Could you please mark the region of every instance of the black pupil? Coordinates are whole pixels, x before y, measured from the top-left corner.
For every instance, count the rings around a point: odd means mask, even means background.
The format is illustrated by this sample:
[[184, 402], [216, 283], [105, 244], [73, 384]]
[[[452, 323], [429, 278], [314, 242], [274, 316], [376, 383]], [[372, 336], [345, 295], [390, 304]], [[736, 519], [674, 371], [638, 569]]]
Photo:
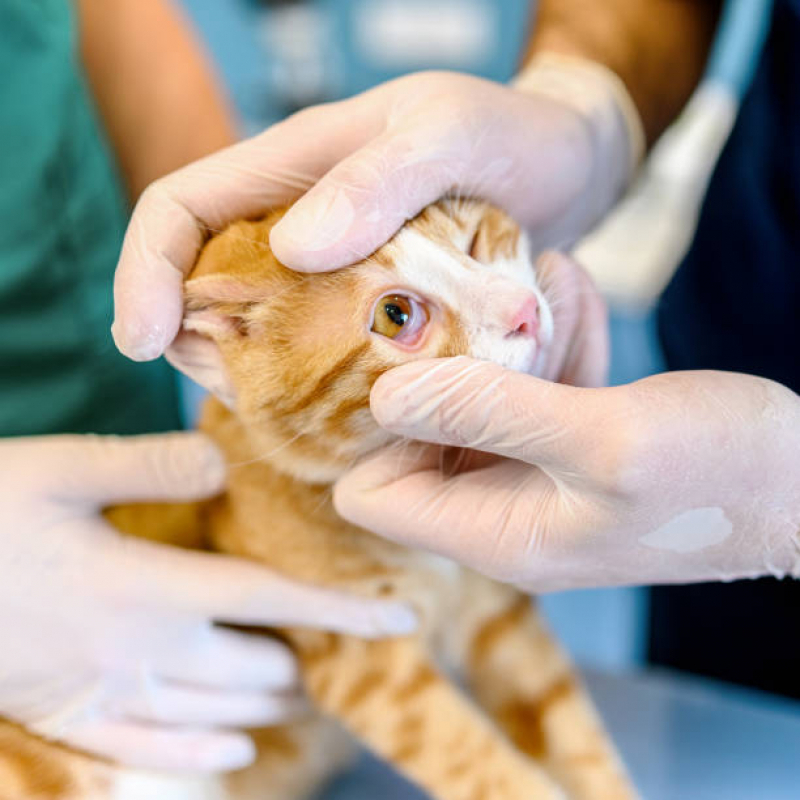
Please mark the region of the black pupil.
[[384, 309], [388, 317], [393, 323], [399, 327], [402, 327], [408, 320], [409, 315], [399, 306], [393, 303], [386, 303]]

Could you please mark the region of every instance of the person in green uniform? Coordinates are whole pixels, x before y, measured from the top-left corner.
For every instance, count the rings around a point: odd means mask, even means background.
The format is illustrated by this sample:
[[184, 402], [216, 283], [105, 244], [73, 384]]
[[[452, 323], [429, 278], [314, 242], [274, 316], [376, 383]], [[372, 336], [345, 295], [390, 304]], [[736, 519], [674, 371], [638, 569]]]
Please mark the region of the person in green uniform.
[[[214, 77], [178, 9], [167, 0], [5, 0], [0, 6], [0, 108], [0, 610], [0, 714], [40, 734], [134, 766], [207, 770], [238, 768], [253, 758], [252, 742], [236, 728], [283, 720], [299, 703], [294, 660], [279, 644], [212, 627], [214, 619], [260, 624], [307, 624], [369, 635], [411, 624], [404, 609], [376, 606], [291, 584], [250, 563], [119, 538], [97, 515], [104, 504], [135, 499], [192, 499], [220, 491], [225, 469], [216, 450], [198, 434], [155, 434], [180, 428], [178, 394], [173, 373], [164, 361], [136, 365], [116, 352], [110, 337], [113, 271], [132, 204], [150, 181], [234, 140], [233, 124]], [[120, 439], [118, 434], [152, 434]]]

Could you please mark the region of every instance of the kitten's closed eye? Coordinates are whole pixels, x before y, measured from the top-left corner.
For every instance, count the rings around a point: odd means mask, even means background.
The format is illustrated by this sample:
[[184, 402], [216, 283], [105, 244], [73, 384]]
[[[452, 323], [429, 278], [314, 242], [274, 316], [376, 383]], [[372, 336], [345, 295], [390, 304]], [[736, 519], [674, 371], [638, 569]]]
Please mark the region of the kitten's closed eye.
[[418, 342], [428, 321], [429, 317], [426, 307], [419, 301], [411, 297], [397, 294], [383, 296], [376, 305], [371, 328], [373, 332], [407, 346], [412, 346]]

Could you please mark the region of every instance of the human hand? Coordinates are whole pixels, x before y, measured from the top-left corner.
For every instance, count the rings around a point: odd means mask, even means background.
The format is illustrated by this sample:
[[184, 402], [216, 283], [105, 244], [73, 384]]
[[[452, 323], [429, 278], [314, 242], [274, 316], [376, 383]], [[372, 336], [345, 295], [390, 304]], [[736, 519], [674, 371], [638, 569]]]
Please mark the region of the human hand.
[[303, 196], [272, 231], [270, 244], [281, 261], [298, 270], [317, 271], [333, 269], [366, 257], [424, 207], [448, 192], [478, 196], [506, 210], [529, 231], [535, 250], [573, 240], [605, 212], [629, 180], [635, 147], [612, 80], [598, 75], [599, 67], [575, 66], [573, 58], [568, 65], [545, 63], [525, 71], [515, 88], [455, 73], [423, 73], [404, 77], [347, 100], [304, 110], [255, 137], [186, 167], [152, 184], [143, 194], [131, 220], [116, 275], [114, 338], [122, 353], [142, 361], [159, 356], [175, 337], [182, 321], [182, 279], [194, 262], [208, 230], [217, 231], [233, 220], [253, 216]]
[[98, 514], [108, 504], [146, 500], [187, 501], [218, 493], [224, 484], [224, 466], [215, 449], [199, 434], [175, 434], [130, 438], [71, 436], [10, 439], [0, 442], [0, 642], [0, 714], [43, 736], [136, 767], [207, 771], [240, 768], [254, 759], [251, 739], [230, 729], [278, 723], [303, 706], [295, 663], [289, 651], [276, 641], [212, 626], [213, 620], [256, 625], [295, 625], [327, 628], [364, 636], [409, 632], [409, 611], [391, 604], [372, 603], [288, 581], [253, 563], [220, 555], [187, 551], [117, 534]]
[[554, 333], [545, 350], [544, 366], [540, 378], [574, 386], [597, 387], [607, 385], [610, 359], [610, 335], [606, 302], [588, 274], [574, 258], [556, 251], [546, 251], [536, 261], [537, 280], [546, 297], [553, 320], [552, 327]]
[[536, 592], [584, 587], [724, 580], [768, 574], [800, 576], [800, 398], [778, 384], [751, 376], [713, 371], [660, 374], [625, 386], [600, 389], [573, 388], [505, 370], [494, 364], [461, 358], [414, 363], [392, 370], [377, 381], [372, 392], [372, 410], [381, 426], [414, 439], [477, 450], [458, 455], [427, 445], [414, 445], [398, 459], [397, 449], [383, 451], [355, 468], [339, 482], [334, 493], [337, 511], [351, 521], [397, 542], [438, 552], [496, 578]]

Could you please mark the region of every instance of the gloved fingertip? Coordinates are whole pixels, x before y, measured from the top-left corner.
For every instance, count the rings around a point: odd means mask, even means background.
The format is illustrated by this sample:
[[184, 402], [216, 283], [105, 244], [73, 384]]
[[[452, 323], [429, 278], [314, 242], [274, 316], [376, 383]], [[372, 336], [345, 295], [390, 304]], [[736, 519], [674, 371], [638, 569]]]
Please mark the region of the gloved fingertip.
[[419, 620], [415, 612], [408, 606], [393, 603], [377, 606], [374, 622], [378, 634], [403, 636], [411, 634], [416, 631], [419, 625]]
[[328, 263], [328, 251], [345, 239], [355, 218], [355, 208], [344, 190], [320, 186], [298, 201], [273, 228], [270, 233], [270, 246], [278, 259], [291, 268], [301, 271], [315, 272], [328, 270], [342, 265], [342, 263]]
[[331, 619], [331, 629], [368, 639], [408, 635], [416, 631], [420, 625], [417, 615], [409, 606], [396, 602], [383, 601], [379, 603], [374, 601], [367, 601], [368, 606], [351, 610], [345, 622], [341, 618]]
[[229, 771], [241, 769], [250, 765], [255, 761], [257, 753], [253, 740], [249, 736], [242, 734], [229, 734], [215, 739], [198, 749], [197, 758], [199, 767], [212, 772]]
[[164, 435], [161, 439], [161, 448], [155, 455], [161, 468], [154, 469], [154, 473], [161, 482], [163, 491], [168, 492], [173, 491], [184, 497], [196, 499], [203, 498], [217, 493], [224, 488], [227, 476], [227, 465], [223, 455], [213, 441], [200, 432], [182, 432]]
[[197, 458], [197, 472], [202, 485], [200, 489], [214, 492], [221, 490], [225, 485], [227, 476], [227, 466], [223, 455], [217, 447], [210, 440], [206, 440], [198, 445]]
[[433, 379], [441, 372], [458, 368], [459, 358], [419, 360], [394, 368], [380, 376], [373, 385], [370, 397], [370, 405], [372, 413], [379, 425], [389, 430], [402, 433], [412, 429], [419, 420], [414, 416], [440, 388], [439, 381]]
[[262, 677], [265, 685], [274, 691], [287, 691], [296, 687], [300, 679], [299, 671], [296, 658], [288, 646], [276, 640], [270, 640], [258, 643], [262, 645], [269, 645], [269, 655], [268, 664], [263, 671]]
[[140, 330], [132, 331], [123, 325], [116, 319], [111, 327], [111, 335], [115, 345], [122, 354], [134, 361], [141, 362], [153, 360], [162, 355], [166, 346], [165, 338], [157, 333], [142, 334]]
[[394, 369], [379, 377], [373, 385], [370, 394], [370, 410], [375, 419], [381, 427], [391, 430], [402, 418], [401, 398], [397, 397], [398, 393], [402, 391], [404, 385], [403, 376], [393, 374], [399, 370]]
[[130, 334], [120, 323], [115, 321], [111, 328], [111, 337], [114, 341], [114, 344], [119, 352], [133, 361], [151, 361], [161, 355], [161, 351], [156, 342], [138, 339]]

